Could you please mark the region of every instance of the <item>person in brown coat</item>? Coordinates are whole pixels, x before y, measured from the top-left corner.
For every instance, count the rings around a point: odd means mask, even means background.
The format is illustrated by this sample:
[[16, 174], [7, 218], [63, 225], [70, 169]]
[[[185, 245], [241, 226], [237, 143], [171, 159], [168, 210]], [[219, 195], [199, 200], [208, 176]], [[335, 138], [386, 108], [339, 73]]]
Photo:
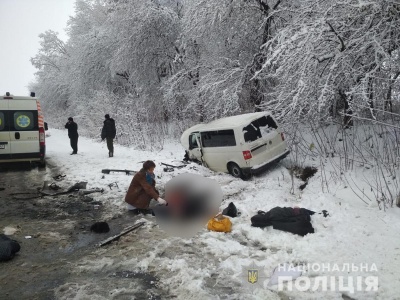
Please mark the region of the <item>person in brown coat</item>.
[[166, 201], [160, 197], [158, 192], [155, 187], [155, 179], [154, 170], [156, 166], [153, 161], [147, 160], [149, 161], [144, 162], [142, 168], [139, 172], [135, 174], [128, 189], [125, 200], [128, 204], [128, 209], [132, 210], [136, 213], [145, 212], [143, 213], [149, 212], [148, 210], [151, 199], [155, 199], [161, 204], [166, 204]]

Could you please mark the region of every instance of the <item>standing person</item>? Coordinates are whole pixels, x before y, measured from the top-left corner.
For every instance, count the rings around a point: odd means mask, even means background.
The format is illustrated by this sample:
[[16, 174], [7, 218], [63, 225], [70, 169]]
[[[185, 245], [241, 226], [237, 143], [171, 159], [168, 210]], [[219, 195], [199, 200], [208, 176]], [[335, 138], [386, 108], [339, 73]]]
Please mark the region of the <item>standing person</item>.
[[72, 155], [77, 154], [78, 148], [77, 143], [78, 145], [78, 136], [79, 138], [78, 131], [78, 125], [74, 122], [72, 117], [70, 117], [69, 116], [68, 121], [64, 127], [68, 129], [68, 136], [70, 139], [70, 144], [73, 150], [74, 151], [70, 154]]
[[101, 138], [102, 140], [106, 139], [107, 143], [107, 147], [109, 151], [109, 157], [113, 157], [114, 150], [113, 143], [113, 139], [115, 138], [116, 134], [115, 120], [111, 118], [110, 118], [109, 114], [106, 114], [104, 123], [101, 134]]
[[128, 205], [128, 209], [132, 211], [137, 214], [141, 212], [144, 213], [150, 213], [149, 206], [151, 199], [155, 199], [161, 204], [166, 204], [166, 201], [160, 197], [158, 192], [155, 187], [155, 179], [154, 170], [156, 166], [153, 161], [147, 160], [149, 161], [144, 162], [141, 170], [135, 174], [128, 189], [125, 199]]

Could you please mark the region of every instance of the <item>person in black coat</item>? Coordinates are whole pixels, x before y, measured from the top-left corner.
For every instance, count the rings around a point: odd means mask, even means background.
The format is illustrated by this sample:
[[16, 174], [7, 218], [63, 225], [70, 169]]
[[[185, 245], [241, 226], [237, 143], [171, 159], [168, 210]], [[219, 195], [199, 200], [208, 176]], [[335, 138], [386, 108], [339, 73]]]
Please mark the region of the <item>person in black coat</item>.
[[106, 139], [107, 143], [107, 147], [109, 151], [109, 157], [113, 157], [114, 152], [113, 141], [114, 137], [115, 139], [116, 133], [115, 120], [111, 118], [110, 118], [109, 114], [105, 114], [105, 119], [101, 133], [101, 138], [102, 140]]
[[72, 154], [70, 155], [77, 154], [78, 148], [77, 143], [78, 145], [78, 136], [79, 138], [78, 131], [78, 125], [74, 122], [72, 117], [70, 117], [69, 116], [68, 121], [65, 126], [68, 130], [68, 136], [70, 139], [70, 144], [73, 150]]

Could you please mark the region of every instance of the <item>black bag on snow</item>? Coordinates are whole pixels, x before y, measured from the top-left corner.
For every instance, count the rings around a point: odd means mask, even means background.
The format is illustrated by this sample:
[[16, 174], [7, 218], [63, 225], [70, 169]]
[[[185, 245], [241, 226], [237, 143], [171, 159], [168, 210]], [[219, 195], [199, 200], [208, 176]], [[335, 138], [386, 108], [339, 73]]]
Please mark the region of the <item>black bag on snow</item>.
[[297, 220], [293, 220], [293, 222], [273, 222], [273, 229], [275, 229], [293, 233], [298, 235], [303, 236], [309, 233], [314, 233], [314, 229], [312, 226], [310, 221], [305, 218], [300, 218]]
[[234, 202], [230, 202], [228, 206], [228, 207], [225, 208], [222, 212], [222, 214], [230, 217], [236, 217], [241, 214], [239, 213], [238, 212], [236, 206], [232, 203]]
[[257, 215], [256, 215], [251, 218], [252, 226], [264, 228], [264, 227], [271, 226], [275, 229], [289, 232], [303, 236], [309, 233], [314, 233], [314, 229], [311, 224], [310, 219], [311, 221], [310, 215], [314, 214], [315, 212], [302, 208], [298, 209], [294, 209], [289, 207], [276, 207], [267, 212], [259, 211]]
[[93, 232], [98, 233], [106, 233], [110, 231], [110, 230], [109, 226], [107, 222], [97, 222], [92, 225], [91, 226], [90, 230]]
[[20, 246], [18, 242], [9, 238], [9, 237], [3, 234], [0, 234], [0, 261], [6, 261], [12, 259], [17, 252], [20, 251]]

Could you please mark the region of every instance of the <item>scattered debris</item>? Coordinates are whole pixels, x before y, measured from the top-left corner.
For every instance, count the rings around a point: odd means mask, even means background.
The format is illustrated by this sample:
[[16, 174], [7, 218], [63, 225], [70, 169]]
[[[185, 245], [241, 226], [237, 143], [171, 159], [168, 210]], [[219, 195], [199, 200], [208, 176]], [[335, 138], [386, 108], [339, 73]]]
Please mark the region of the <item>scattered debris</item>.
[[104, 189], [96, 188], [95, 189], [89, 190], [79, 190], [78, 193], [80, 195], [86, 195], [97, 192], [104, 193]]
[[62, 188], [60, 187], [54, 183], [50, 184], [49, 183], [48, 181], [45, 181], [41, 190], [39, 187], [36, 193], [15, 193], [11, 195], [23, 194], [27, 194], [36, 195], [28, 198], [21, 198], [13, 197], [13, 199], [20, 200], [29, 200], [39, 198], [41, 198], [45, 196], [56, 196], [68, 194], [73, 192], [78, 191], [80, 195], [86, 195], [91, 193], [98, 192], [103, 193], [105, 189], [99, 189], [99, 188], [86, 191], [81, 191], [81, 189], [85, 190], [87, 185], [87, 182], [79, 182], [70, 187], [68, 190], [54, 193], [49, 191], [51, 191], [58, 190]]
[[164, 163], [162, 163], [160, 164], [168, 167], [171, 168], [178, 168], [179, 169], [184, 167], [187, 165], [182, 165], [176, 166]]
[[[81, 198], [82, 201], [88, 203], [92, 202], [95, 200], [91, 197], [85, 196]], [[81, 191], [78, 193], [82, 192], [84, 191]]]
[[63, 180], [66, 176], [66, 175], [59, 174], [59, 175], [53, 177], [54, 180], [59, 181]]
[[114, 186], [118, 188], [119, 188], [117, 182], [113, 182], [115, 183], [108, 184], [108, 185], [110, 189], [111, 191], [113, 186]]
[[293, 176], [300, 179], [300, 180], [304, 181], [304, 184], [300, 185], [299, 188], [300, 190], [304, 190], [308, 183], [308, 180], [317, 173], [318, 169], [315, 167], [305, 166], [307, 167], [292, 166], [294, 167], [288, 168], [289, 172], [292, 177], [292, 189], [294, 188], [293, 186], [294, 182], [293, 180]]
[[[156, 277], [148, 273], [142, 272], [137, 272], [125, 270], [121, 271], [118, 271], [111, 275], [111, 277], [128, 278], [133, 278], [140, 279], [150, 284], [154, 284], [160, 280]], [[149, 298], [152, 299], [154, 298]]]
[[44, 196], [55, 196], [68, 194], [75, 191], [79, 191], [81, 189], [86, 189], [87, 182], [79, 182], [70, 187], [67, 191], [64, 191], [56, 193], [49, 193], [45, 190], [52, 189], [48, 183], [49, 182], [45, 181], [42, 190], [39, 191], [40, 194], [39, 197]]
[[73, 191], [77, 191], [81, 189], [86, 189], [87, 183], [88, 182], [79, 182], [70, 187], [67, 191], [69, 192]]
[[237, 209], [233, 202], [230, 202], [228, 206], [222, 211], [222, 215], [225, 215], [233, 218], [241, 215], [241, 214]]
[[5, 226], [7, 227], [4, 227], [3, 231], [5, 235], [11, 235], [15, 234], [18, 230], [17, 228], [11, 227], [9, 226]]
[[109, 226], [107, 222], [96, 222], [91, 226], [90, 230], [96, 233], [106, 233], [110, 231], [110, 230]]
[[132, 231], [137, 229], [145, 224], [145, 222], [140, 222], [138, 223], [128, 227], [118, 234], [108, 238], [105, 240], [101, 242], [100, 242], [98, 246], [100, 247], [108, 244], [122, 236]]
[[303, 189], [307, 186], [308, 182], [307, 180], [305, 183], [299, 186], [300, 191], [301, 190], [305, 190]]
[[51, 183], [48, 187], [53, 190], [59, 190], [61, 187], [57, 185], [57, 184], [53, 182], [54, 183]]
[[127, 174], [125, 175], [133, 175], [138, 172], [137, 171], [129, 170], [111, 169], [102, 169], [102, 173], [106, 174], [110, 174], [110, 172], [122, 172]]
[[308, 179], [315, 175], [315, 174], [318, 170], [318, 169], [314, 167], [307, 166], [303, 168], [299, 167], [294, 167], [293, 170], [295, 176], [305, 182], [309, 180]]

